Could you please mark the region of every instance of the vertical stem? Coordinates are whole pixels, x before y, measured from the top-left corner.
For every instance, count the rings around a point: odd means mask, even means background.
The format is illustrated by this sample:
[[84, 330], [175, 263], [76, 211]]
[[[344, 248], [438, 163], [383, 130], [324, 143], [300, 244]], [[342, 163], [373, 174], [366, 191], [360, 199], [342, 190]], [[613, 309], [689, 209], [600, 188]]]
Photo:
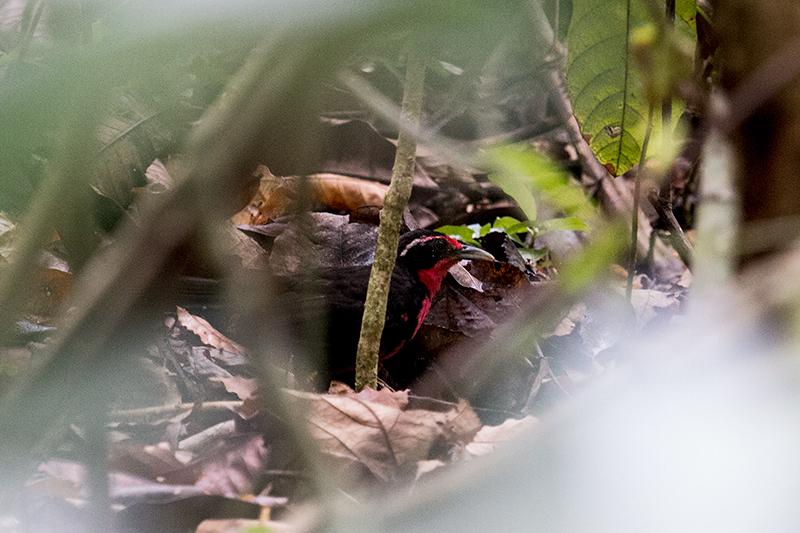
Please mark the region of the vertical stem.
[[[672, 99], [670, 95], [666, 95], [662, 103], [662, 130], [663, 148], [667, 148], [661, 152], [668, 153], [671, 146], [672, 126]], [[673, 33], [676, 13], [676, 0], [666, 0], [665, 13], [665, 21], [664, 28], [667, 33]], [[669, 175], [665, 177], [660, 189], [660, 197], [662, 203], [672, 209], [672, 190]]]
[[412, 41], [409, 47], [397, 149], [390, 186], [384, 201], [376, 250], [368, 288], [356, 360], [355, 388], [360, 391], [365, 387], [377, 388], [377, 374], [380, 344], [385, 318], [391, 276], [396, 258], [397, 246], [403, 211], [407, 205], [412, 190], [416, 148], [415, 131], [418, 127], [421, 113], [424, 83], [426, 54], [422, 45], [418, 42]]
[[635, 275], [638, 243], [638, 237], [639, 201], [641, 185], [646, 168], [646, 157], [652, 128], [654, 107], [651, 103], [648, 113], [648, 122], [637, 171], [635, 179], [635, 185], [633, 199], [631, 230], [631, 236], [628, 267], [628, 274], [626, 286], [626, 299], [630, 301], [632, 294], [633, 279]]

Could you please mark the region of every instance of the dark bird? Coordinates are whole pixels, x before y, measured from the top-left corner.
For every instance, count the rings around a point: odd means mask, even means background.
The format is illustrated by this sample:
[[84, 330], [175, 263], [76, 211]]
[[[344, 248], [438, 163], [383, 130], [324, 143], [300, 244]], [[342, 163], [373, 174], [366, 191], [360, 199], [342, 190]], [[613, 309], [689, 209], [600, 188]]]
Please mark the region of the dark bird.
[[[291, 319], [294, 335], [308, 351], [325, 354], [325, 360], [320, 370], [324, 377], [339, 377], [353, 371], [371, 265], [322, 270], [311, 278], [310, 285], [298, 292], [296, 280], [283, 280], [286, 290], [279, 299], [283, 309], [293, 310]], [[463, 244], [441, 233], [419, 229], [404, 234], [400, 237], [397, 257], [390, 284], [385, 325], [381, 340], [379, 358], [384, 360], [393, 356], [415, 336], [431, 307], [433, 299], [449, 269], [463, 259], [494, 261], [494, 257], [486, 251]]]
[[[302, 384], [308, 377], [313, 384], [327, 386], [328, 377], [351, 382], [370, 274], [371, 265], [318, 269], [298, 275], [271, 277], [274, 290], [273, 318], [284, 325], [290, 333], [287, 339], [293, 347], [291, 368]], [[450, 268], [463, 259], [494, 261], [494, 257], [486, 251], [463, 244], [439, 232], [419, 229], [408, 232], [400, 237], [396, 262], [392, 274], [387, 304], [387, 311], [379, 354], [381, 361], [392, 357], [415, 336], [431, 307], [434, 298]], [[177, 298], [182, 301], [181, 305], [205, 314], [199, 307], [213, 314], [220, 297], [219, 283], [209, 279], [183, 277]], [[219, 322], [228, 322], [221, 315]]]

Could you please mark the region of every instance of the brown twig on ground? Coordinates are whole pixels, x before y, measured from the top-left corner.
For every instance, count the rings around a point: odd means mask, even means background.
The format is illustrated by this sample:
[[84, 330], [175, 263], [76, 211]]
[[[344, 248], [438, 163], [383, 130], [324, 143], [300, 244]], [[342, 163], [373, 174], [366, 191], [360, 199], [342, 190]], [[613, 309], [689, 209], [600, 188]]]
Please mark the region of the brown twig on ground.
[[648, 200], [658, 213], [660, 218], [666, 226], [670, 234], [670, 243], [679, 255], [681, 259], [687, 267], [691, 268], [694, 251], [692, 246], [676, 219], [673, 212], [671, 203], [665, 203], [663, 196], [655, 189], [651, 189], [648, 193]]

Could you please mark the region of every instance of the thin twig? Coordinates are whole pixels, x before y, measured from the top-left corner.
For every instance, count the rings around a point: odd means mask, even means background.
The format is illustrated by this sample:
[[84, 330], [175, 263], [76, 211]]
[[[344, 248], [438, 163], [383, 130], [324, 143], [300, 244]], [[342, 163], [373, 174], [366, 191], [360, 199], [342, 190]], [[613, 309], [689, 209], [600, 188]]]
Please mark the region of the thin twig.
[[633, 278], [635, 277], [638, 243], [639, 209], [639, 200], [641, 185], [646, 168], [646, 161], [647, 151], [652, 129], [654, 106], [651, 104], [648, 111], [648, 121], [637, 171], [636, 173], [633, 200], [631, 228], [631, 240], [628, 265], [628, 274], [626, 286], [626, 299], [630, 302], [632, 294]]
[[688, 268], [692, 266], [694, 251], [684, 232], [672, 211], [672, 206], [670, 202], [665, 203], [663, 197], [655, 188], [648, 192], [648, 200], [658, 213], [660, 218], [665, 225], [670, 234], [670, 242], [684, 263]]

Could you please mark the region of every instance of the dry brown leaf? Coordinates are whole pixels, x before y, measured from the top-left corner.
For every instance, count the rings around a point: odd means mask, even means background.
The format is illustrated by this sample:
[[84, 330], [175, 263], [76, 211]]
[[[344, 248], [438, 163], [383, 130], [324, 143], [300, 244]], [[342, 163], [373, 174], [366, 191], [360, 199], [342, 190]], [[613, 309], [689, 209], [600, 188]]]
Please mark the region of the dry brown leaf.
[[448, 420], [444, 427], [445, 432], [450, 442], [467, 442], [473, 438], [481, 428], [481, 422], [477, 415], [466, 400], [460, 399], [454, 410], [449, 412], [452, 416]]
[[209, 452], [202, 464], [202, 474], [195, 485], [201, 488], [208, 494], [216, 494], [228, 496], [251, 493], [254, 489], [258, 478], [266, 463], [269, 455], [261, 435], [237, 435], [219, 443], [215, 448]]
[[315, 200], [335, 210], [348, 211], [367, 206], [375, 206], [382, 207], [385, 194], [388, 190], [388, 186], [370, 181], [336, 174], [326, 174], [317, 174], [309, 176], [309, 182], [313, 191]]
[[26, 312], [33, 315], [41, 317], [52, 317], [60, 306], [66, 299], [69, 294], [73, 282], [72, 274], [56, 269], [37, 266], [34, 278], [35, 287], [26, 307]]
[[658, 309], [671, 309], [676, 313], [680, 305], [680, 301], [675, 295], [652, 289], [634, 289], [631, 294], [631, 303], [635, 310], [637, 319], [637, 325], [641, 328], [658, 315]]
[[[388, 186], [371, 181], [338, 174], [322, 173], [308, 176], [307, 181], [313, 201], [338, 211], [351, 211], [368, 206], [382, 207], [385, 194], [388, 190]], [[234, 225], [263, 225], [285, 214], [299, 192], [300, 178], [295, 176], [283, 177], [274, 176], [265, 165], [260, 165], [253, 175], [260, 178], [258, 190], [245, 208], [231, 218]]]
[[262, 225], [284, 214], [291, 203], [296, 192], [290, 181], [284, 178], [274, 176], [265, 165], [259, 165], [253, 174], [259, 181], [258, 190], [243, 210], [232, 217], [233, 225]]
[[[163, 442], [156, 445], [146, 445], [142, 443], [127, 442], [117, 444], [110, 449], [109, 468], [115, 471], [125, 472], [146, 479], [156, 480], [160, 477], [172, 472], [183, 469], [184, 464], [177, 459], [167, 443]], [[185, 484], [191, 484], [196, 480], [183, 480]]]
[[204, 344], [224, 351], [243, 356], [246, 352], [242, 346], [223, 335], [219, 332], [204, 319], [191, 314], [181, 307], [177, 307], [177, 314], [179, 323], [185, 328], [199, 337]]
[[329, 390], [329, 394], [344, 395], [348, 395], [356, 399], [373, 402], [400, 409], [405, 409], [408, 403], [409, 390], [399, 391], [393, 391], [387, 388], [376, 390], [368, 387], [364, 388], [361, 392], [357, 393], [347, 385], [341, 382], [336, 381], [332, 381]]
[[[462, 423], [453, 421], [465, 416], [469, 406], [445, 412], [436, 412], [418, 409], [404, 411], [396, 406], [383, 404], [367, 400], [354, 394], [344, 395], [315, 394], [296, 391], [286, 391], [302, 403], [306, 410], [310, 433], [318, 440], [320, 447], [334, 462], [338, 475], [337, 479], [364, 481], [364, 473], [370, 473], [380, 482], [390, 482], [404, 476], [411, 478], [415, 475], [418, 461], [427, 459], [432, 446], [438, 439], [457, 433]], [[392, 397], [386, 393], [383, 399]]]
[[214, 362], [211, 352], [214, 350], [206, 346], [196, 346], [191, 349], [190, 363], [193, 374], [199, 378], [226, 378], [233, 377], [231, 373]]

